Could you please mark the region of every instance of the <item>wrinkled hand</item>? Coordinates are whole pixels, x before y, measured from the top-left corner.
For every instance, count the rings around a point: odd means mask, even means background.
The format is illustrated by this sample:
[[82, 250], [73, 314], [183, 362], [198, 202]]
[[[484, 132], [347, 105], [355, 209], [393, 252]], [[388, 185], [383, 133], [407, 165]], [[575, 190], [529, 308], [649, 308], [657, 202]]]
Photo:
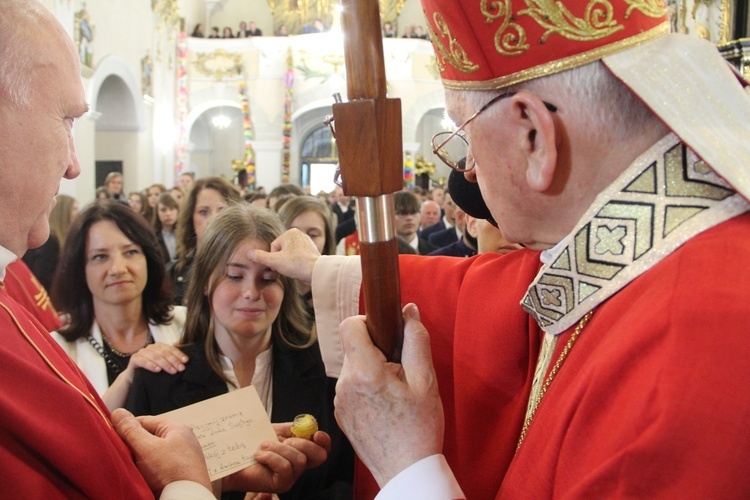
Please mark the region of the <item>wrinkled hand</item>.
[[153, 416], [135, 417], [127, 410], [117, 409], [112, 414], [112, 422], [118, 434], [129, 447], [134, 455], [136, 465], [157, 498], [167, 484], [180, 480], [190, 480], [201, 484], [211, 491], [210, 480], [201, 446], [192, 431], [186, 425], [164, 417]]
[[320, 254], [309, 236], [294, 228], [287, 231], [271, 243], [270, 252], [257, 249], [248, 251], [248, 258], [281, 274], [308, 284], [312, 281], [312, 274], [313, 268]]
[[266, 441], [262, 443], [260, 449], [254, 453], [254, 457], [257, 463], [229, 476], [223, 478], [222, 487], [224, 491], [244, 491], [278, 493], [289, 491], [299, 477], [306, 469], [318, 466], [324, 463], [331, 448], [331, 439], [327, 433], [320, 431], [316, 432], [312, 440], [291, 437], [291, 422], [282, 424], [273, 424], [279, 438], [278, 442]]
[[163, 370], [171, 374], [174, 374], [185, 369], [185, 364], [188, 360], [188, 356], [176, 347], [162, 342], [156, 342], [141, 349], [132, 355], [128, 364], [127, 370], [133, 371], [137, 368], [143, 368], [153, 372], [158, 372]]
[[349, 438], [357, 454], [372, 473], [381, 487], [406, 467], [428, 456], [442, 452], [444, 432], [444, 416], [431, 355], [429, 335], [420, 321], [418, 310], [414, 304], [408, 304], [404, 309], [405, 330], [401, 364], [389, 363], [381, 352], [373, 345], [366, 328], [364, 316], [348, 317], [341, 325], [341, 334], [345, 355], [343, 366], [336, 388], [335, 415], [339, 424]]

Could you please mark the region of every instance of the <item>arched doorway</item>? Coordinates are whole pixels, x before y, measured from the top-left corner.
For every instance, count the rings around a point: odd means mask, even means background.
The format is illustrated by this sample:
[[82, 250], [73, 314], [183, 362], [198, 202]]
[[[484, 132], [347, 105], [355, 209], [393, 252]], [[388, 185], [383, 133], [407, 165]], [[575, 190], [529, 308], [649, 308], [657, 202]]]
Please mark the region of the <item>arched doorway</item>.
[[338, 161], [338, 154], [333, 136], [329, 127], [324, 124], [312, 130], [303, 140], [300, 150], [301, 185], [305, 187], [309, 186], [311, 194], [316, 194], [322, 191], [329, 193], [334, 189], [334, 176]]

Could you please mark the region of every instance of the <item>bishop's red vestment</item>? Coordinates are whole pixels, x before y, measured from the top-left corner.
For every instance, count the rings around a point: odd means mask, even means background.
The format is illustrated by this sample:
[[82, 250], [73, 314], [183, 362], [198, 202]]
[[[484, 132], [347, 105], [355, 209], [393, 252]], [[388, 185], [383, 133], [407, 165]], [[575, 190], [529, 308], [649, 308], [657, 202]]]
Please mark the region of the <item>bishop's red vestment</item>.
[[111, 426], [107, 409], [87, 380], [46, 331], [43, 326], [12, 298], [3, 287], [0, 292], [0, 371], [2, 382], [0, 398], [0, 489], [5, 495], [35, 498], [153, 498], [153, 494], [136, 467], [129, 451]]

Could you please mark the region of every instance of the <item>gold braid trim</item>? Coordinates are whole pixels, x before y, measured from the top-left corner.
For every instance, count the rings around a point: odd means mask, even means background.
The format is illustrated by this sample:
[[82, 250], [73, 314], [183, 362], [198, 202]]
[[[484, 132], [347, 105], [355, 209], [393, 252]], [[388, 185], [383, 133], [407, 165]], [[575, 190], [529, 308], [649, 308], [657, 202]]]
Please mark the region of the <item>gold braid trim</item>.
[[619, 42], [596, 48], [584, 53], [578, 54], [544, 64], [508, 75], [484, 81], [443, 80], [444, 87], [448, 89], [461, 90], [495, 90], [510, 86], [578, 67], [601, 59], [611, 54], [625, 50], [650, 40], [660, 37], [669, 32], [669, 24], [666, 22], [654, 28]]
[[519, 449], [527, 434], [528, 430], [540, 403], [563, 364], [581, 332], [588, 322], [593, 314], [593, 311], [589, 311], [578, 323], [574, 331], [548, 375], [539, 392], [539, 396], [532, 404], [523, 425], [517, 446], [516, 451]]

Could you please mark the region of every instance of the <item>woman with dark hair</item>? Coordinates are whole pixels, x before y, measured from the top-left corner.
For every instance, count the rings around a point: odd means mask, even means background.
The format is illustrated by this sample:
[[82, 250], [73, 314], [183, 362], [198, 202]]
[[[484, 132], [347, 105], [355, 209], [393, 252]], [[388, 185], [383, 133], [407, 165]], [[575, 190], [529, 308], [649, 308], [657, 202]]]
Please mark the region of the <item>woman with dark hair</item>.
[[148, 207], [147, 200], [147, 196], [143, 192], [135, 191], [128, 194], [128, 204], [134, 211], [138, 213], [142, 216], [148, 221], [147, 211]]
[[152, 224], [157, 236], [158, 241], [166, 264], [177, 258], [176, 247], [177, 243], [176, 236], [176, 229], [180, 205], [170, 193], [166, 192], [160, 195], [157, 200], [156, 209]]
[[212, 217], [232, 203], [241, 201], [240, 195], [228, 181], [219, 177], [208, 177], [197, 180], [183, 203], [178, 223], [177, 234], [177, 260], [171, 262], [168, 268], [169, 277], [175, 290], [174, 304], [182, 305], [188, 282], [189, 275], [196, 248], [206, 226]]
[[65, 316], [66, 325], [52, 335], [87, 376], [110, 410], [123, 406], [137, 367], [174, 373], [184, 368], [187, 357], [172, 345], [179, 339], [185, 320], [185, 308], [171, 307], [171, 297], [163, 263], [154, 232], [143, 218], [125, 205], [115, 202], [92, 204], [76, 218], [65, 243], [52, 292], [53, 302]]
[[350, 498], [353, 469], [353, 450], [335, 421], [333, 403], [335, 381], [326, 376], [317, 340], [301, 300], [296, 282], [252, 261], [247, 253], [255, 249], [269, 251], [271, 243], [285, 230], [278, 217], [267, 209], [238, 204], [225, 209], [210, 222], [197, 249], [187, 295], [188, 315], [180, 346], [191, 359], [184, 372], [174, 375], [137, 370], [126, 407], [136, 415], [159, 414], [244, 387], [253, 385], [273, 422], [290, 422], [299, 414], [312, 414], [318, 420], [320, 428], [331, 436], [332, 448], [324, 465], [304, 472], [290, 492], [280, 495], [281, 499], [315, 498]]

